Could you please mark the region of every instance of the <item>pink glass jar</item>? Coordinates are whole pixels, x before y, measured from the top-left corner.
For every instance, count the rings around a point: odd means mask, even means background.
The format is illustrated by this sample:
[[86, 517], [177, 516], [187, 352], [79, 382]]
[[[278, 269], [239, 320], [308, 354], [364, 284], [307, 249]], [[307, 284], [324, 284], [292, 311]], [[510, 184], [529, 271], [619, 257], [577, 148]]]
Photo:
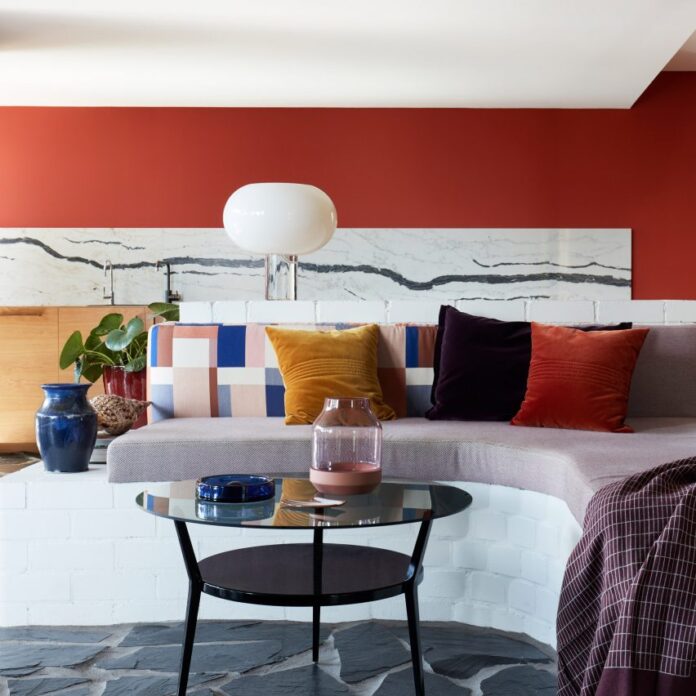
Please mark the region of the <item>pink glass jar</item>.
[[380, 484], [381, 475], [382, 426], [372, 410], [368, 398], [353, 397], [349, 398], [326, 398], [322, 411], [313, 424], [312, 457], [310, 480], [316, 489], [322, 493], [337, 495], [367, 493]]

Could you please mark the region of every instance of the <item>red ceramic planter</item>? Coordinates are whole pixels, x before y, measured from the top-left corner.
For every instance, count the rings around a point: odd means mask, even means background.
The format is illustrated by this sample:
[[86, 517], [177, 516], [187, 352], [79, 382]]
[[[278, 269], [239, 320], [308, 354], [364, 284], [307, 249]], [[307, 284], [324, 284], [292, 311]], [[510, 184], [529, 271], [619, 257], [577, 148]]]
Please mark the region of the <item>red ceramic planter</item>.
[[[104, 366], [102, 374], [105, 393], [117, 395], [127, 398], [141, 400], [146, 400], [146, 369], [134, 372], [126, 370], [119, 366]], [[137, 428], [141, 427], [147, 423], [147, 418], [146, 413], [142, 413], [132, 428]]]

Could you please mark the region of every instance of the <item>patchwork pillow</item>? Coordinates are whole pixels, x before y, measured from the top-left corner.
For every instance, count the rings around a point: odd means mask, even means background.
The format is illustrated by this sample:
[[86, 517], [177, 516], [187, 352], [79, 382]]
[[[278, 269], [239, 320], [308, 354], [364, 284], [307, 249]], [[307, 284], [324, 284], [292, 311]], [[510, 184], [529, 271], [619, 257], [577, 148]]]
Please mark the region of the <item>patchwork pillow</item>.
[[415, 325], [397, 324], [395, 325], [379, 325], [378, 366], [378, 377], [383, 391], [384, 401], [393, 408], [398, 418], [409, 417], [422, 417], [430, 407], [430, 395], [433, 378], [433, 359], [437, 329], [437, 325]]
[[612, 331], [584, 332], [576, 329], [532, 323], [532, 356], [526, 393], [519, 411], [511, 421], [513, 425], [575, 429], [623, 433], [634, 432], [625, 422], [631, 380], [638, 356], [649, 329], [639, 329]]
[[268, 326], [266, 330], [276, 353], [286, 389], [285, 396], [285, 424], [312, 424], [322, 410], [325, 399], [333, 396], [350, 397], [367, 397], [376, 416], [381, 420], [390, 420], [396, 417], [392, 408], [384, 403], [382, 392], [377, 375], [377, 352], [379, 337], [378, 325], [373, 324], [345, 330], [321, 331], [297, 330]]
[[211, 324], [207, 325], [199, 324], [192, 325], [168, 323], [153, 326], [150, 330], [148, 346], [148, 398], [152, 403], [148, 413], [148, 422], [177, 417], [257, 416], [284, 416], [284, 390], [272, 347], [267, 355], [264, 327]]
[[[148, 398], [153, 404], [148, 410], [148, 422], [177, 417], [256, 416], [285, 416], [284, 401], [285, 390], [274, 350], [265, 332], [265, 325], [257, 324], [240, 325], [163, 323], [151, 326], [148, 347]], [[393, 408], [398, 417], [422, 416], [430, 406], [429, 396], [433, 378], [433, 355], [437, 325], [379, 325], [378, 376], [385, 402]], [[287, 328], [314, 330], [348, 329], [354, 325], [341, 324], [337, 325], [287, 325]]]

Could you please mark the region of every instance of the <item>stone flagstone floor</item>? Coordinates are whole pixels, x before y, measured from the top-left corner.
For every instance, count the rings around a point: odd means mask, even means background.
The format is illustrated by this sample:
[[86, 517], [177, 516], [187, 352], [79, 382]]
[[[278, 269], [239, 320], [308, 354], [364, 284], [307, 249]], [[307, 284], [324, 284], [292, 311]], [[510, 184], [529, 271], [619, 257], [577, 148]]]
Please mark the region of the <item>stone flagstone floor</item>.
[[[197, 696], [406, 696], [414, 694], [406, 625], [400, 622], [366, 622], [323, 627], [319, 666], [311, 665], [311, 626], [305, 623], [277, 622], [200, 622], [198, 626], [188, 692]], [[102, 627], [24, 627], [0, 629], [0, 696], [40, 696], [44, 694], [74, 696], [167, 696], [175, 693], [182, 628], [180, 624], [138, 624]], [[423, 623], [421, 628], [426, 669], [426, 689], [428, 696], [556, 696], [555, 658], [551, 649], [518, 636], [451, 623]]]

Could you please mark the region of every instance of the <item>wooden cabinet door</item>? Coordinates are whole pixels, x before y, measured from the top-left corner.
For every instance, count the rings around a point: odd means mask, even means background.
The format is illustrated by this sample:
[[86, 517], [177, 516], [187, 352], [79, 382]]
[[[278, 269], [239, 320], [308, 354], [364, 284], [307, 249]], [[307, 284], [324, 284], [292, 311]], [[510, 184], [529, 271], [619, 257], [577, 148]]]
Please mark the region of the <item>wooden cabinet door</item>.
[[35, 448], [34, 415], [44, 399], [40, 384], [59, 381], [58, 354], [58, 309], [54, 307], [0, 307], [0, 451]]
[[[92, 329], [98, 325], [103, 316], [110, 313], [119, 313], [123, 315], [125, 323], [135, 316], [139, 316], [143, 321], [147, 329], [152, 322], [147, 306], [113, 306], [106, 305], [95, 307], [60, 307], [58, 322], [58, 351], [59, 355], [65, 342], [74, 331], [80, 330], [84, 341]], [[102, 382], [100, 378], [88, 392], [88, 399], [104, 392]], [[60, 376], [60, 381], [73, 382], [73, 369], [69, 368], [65, 370], [59, 370]]]

